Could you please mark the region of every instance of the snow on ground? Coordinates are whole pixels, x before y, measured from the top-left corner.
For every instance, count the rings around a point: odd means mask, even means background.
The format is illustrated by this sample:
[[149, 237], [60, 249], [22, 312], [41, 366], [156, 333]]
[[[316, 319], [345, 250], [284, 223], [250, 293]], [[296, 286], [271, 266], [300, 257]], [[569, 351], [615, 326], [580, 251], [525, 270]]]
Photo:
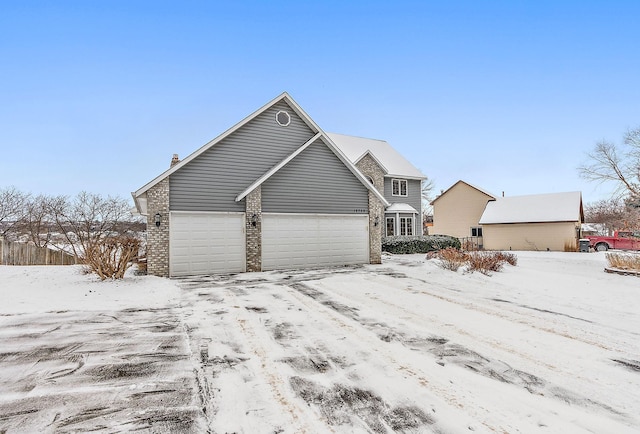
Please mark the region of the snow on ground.
[[604, 273], [605, 258], [603, 253], [516, 252], [519, 264], [489, 276], [446, 271], [419, 255], [385, 256], [382, 265], [200, 277], [171, 280], [130, 274], [121, 282], [101, 282], [76, 267], [0, 267], [0, 432], [145, 430], [149, 432], [242, 432], [246, 433], [465, 432], [623, 433], [640, 431], [640, 278]]

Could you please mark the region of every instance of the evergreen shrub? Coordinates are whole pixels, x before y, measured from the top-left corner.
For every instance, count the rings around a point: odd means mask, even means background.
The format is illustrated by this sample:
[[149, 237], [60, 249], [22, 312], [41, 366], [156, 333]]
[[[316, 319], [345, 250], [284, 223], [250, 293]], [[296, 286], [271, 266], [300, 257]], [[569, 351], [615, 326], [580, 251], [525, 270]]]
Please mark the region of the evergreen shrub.
[[451, 247], [457, 249], [461, 249], [460, 241], [454, 237], [443, 235], [429, 235], [425, 236], [394, 236], [382, 238], [382, 251], [394, 254], [405, 254], [426, 253], [440, 250]]

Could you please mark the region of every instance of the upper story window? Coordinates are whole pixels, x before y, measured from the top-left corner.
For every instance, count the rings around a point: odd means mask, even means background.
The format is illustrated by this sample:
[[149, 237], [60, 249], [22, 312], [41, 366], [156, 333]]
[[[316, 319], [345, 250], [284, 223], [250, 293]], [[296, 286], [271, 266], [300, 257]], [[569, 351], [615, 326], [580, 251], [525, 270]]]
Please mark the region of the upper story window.
[[408, 189], [407, 180], [403, 179], [392, 179], [392, 196], [407, 196], [408, 194]]
[[291, 118], [288, 112], [281, 110], [276, 113], [276, 122], [281, 126], [287, 126], [291, 123]]

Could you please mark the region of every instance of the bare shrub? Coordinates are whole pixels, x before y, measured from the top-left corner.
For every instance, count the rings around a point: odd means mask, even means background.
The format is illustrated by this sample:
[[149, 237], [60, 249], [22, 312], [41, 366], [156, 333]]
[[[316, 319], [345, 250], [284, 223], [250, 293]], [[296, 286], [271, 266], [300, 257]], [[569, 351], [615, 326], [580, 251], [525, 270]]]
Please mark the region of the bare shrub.
[[622, 270], [627, 270], [640, 271], [640, 255], [634, 254], [608, 253], [605, 255], [610, 267]]
[[444, 269], [452, 271], [456, 271], [463, 265], [468, 261], [468, 253], [462, 251], [451, 247], [444, 249], [437, 252], [437, 258], [439, 261], [439, 266]]
[[499, 252], [490, 252], [476, 251], [469, 254], [469, 259], [468, 263], [470, 272], [477, 271], [488, 276], [491, 272], [496, 272], [501, 270], [505, 261], [501, 259]]
[[137, 259], [140, 243], [138, 239], [130, 236], [116, 236], [102, 239], [92, 243], [86, 251], [84, 257], [86, 265], [103, 280], [108, 278], [115, 279], [119, 279], [123, 278], [126, 271], [129, 267], [133, 265], [133, 261]]
[[494, 252], [497, 257], [502, 261], [512, 266], [516, 266], [518, 261], [518, 259], [516, 255], [512, 253], [508, 252], [504, 252], [498, 251], [499, 252]]
[[456, 271], [462, 266], [466, 266], [469, 272], [479, 271], [483, 274], [488, 275], [492, 272], [500, 271], [505, 263], [509, 264], [513, 266], [517, 265], [517, 256], [513, 253], [497, 251], [478, 251], [466, 252], [453, 248], [448, 248], [427, 255], [427, 259], [437, 259], [440, 267], [447, 270]]

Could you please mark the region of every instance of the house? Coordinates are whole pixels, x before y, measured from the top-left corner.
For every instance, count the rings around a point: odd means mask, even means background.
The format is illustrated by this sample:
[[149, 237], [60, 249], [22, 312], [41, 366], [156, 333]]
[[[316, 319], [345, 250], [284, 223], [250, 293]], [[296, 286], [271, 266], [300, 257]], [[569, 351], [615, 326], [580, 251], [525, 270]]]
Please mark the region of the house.
[[479, 221], [483, 230], [484, 248], [491, 250], [532, 250], [575, 251], [580, 237], [581, 224], [584, 219], [582, 199], [580, 192], [565, 192], [561, 193], [542, 194], [507, 197], [502, 197], [488, 203]]
[[401, 155], [387, 141], [363, 138], [332, 133], [327, 134], [332, 140], [378, 191], [382, 192], [385, 198], [391, 205], [385, 209], [383, 236], [404, 236], [423, 235], [422, 214], [422, 181], [427, 179], [420, 171]]
[[434, 223], [431, 234], [448, 235], [458, 238], [474, 237], [478, 243], [482, 246], [482, 229], [478, 223], [488, 202], [496, 200], [495, 196], [478, 187], [461, 180], [459, 180], [432, 201]]
[[434, 213], [434, 233], [453, 236], [471, 242], [487, 250], [551, 250], [555, 251], [574, 250], [580, 237], [580, 227], [584, 217], [581, 192], [571, 192], [505, 197], [497, 197], [482, 189], [460, 180], [440, 195], [432, 202]]
[[[325, 133], [289, 95], [286, 91], [181, 161], [174, 157], [170, 168], [132, 194], [138, 211], [147, 217], [147, 267], [150, 274], [162, 276], [177, 276], [369, 263], [381, 263], [381, 239], [386, 215], [393, 219], [393, 230], [407, 234], [418, 232], [417, 217], [421, 207], [414, 201], [419, 175], [413, 170], [403, 173], [387, 155], [395, 153], [387, 143], [351, 159], [344, 154], [354, 150], [353, 143], [364, 141], [373, 149], [378, 141]], [[402, 199], [402, 207], [391, 201], [386, 198]]]

